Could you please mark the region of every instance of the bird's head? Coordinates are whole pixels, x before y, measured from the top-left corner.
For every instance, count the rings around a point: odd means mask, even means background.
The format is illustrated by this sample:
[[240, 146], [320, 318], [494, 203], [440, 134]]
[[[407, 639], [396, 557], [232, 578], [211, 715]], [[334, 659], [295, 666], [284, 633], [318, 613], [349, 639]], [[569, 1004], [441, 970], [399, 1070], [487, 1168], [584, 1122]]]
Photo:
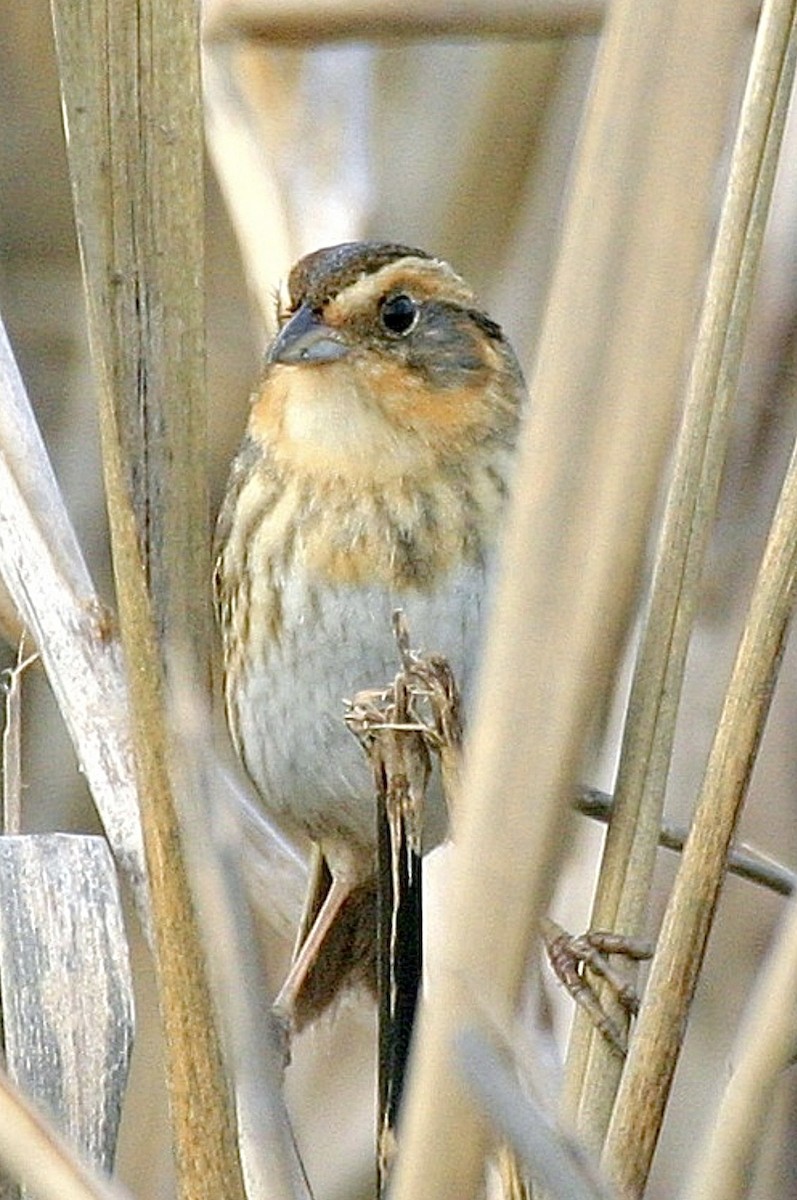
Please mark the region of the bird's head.
[[334, 470], [399, 474], [427, 466], [442, 454], [462, 455], [488, 438], [512, 435], [525, 391], [518, 363], [500, 327], [482, 312], [471, 289], [447, 263], [416, 249], [391, 242], [357, 242], [321, 249], [298, 261], [289, 275], [286, 300], [280, 304], [279, 331], [267, 353], [264, 377], [254, 400], [249, 434], [269, 444], [275, 456], [309, 472]]

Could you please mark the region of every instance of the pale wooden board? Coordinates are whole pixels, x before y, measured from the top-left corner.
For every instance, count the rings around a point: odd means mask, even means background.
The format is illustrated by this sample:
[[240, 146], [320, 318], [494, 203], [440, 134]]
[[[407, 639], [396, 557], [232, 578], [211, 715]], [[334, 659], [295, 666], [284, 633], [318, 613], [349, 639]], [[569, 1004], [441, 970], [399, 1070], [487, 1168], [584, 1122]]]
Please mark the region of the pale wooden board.
[[114, 864], [106, 843], [101, 837], [49, 834], [0, 837], [0, 989], [8, 1070], [14, 1081], [50, 1115], [59, 1129], [92, 1164], [111, 1172], [133, 1037], [132, 983]]

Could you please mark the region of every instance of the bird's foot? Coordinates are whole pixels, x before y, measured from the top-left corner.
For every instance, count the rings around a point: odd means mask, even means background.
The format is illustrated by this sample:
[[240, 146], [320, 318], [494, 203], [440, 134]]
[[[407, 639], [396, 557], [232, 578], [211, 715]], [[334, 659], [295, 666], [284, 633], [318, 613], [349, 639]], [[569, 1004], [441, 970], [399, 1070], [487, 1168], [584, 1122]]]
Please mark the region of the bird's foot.
[[635, 963], [652, 957], [652, 945], [644, 940], [602, 931], [589, 931], [580, 935], [572, 935], [547, 916], [542, 923], [542, 933], [548, 959], [554, 973], [576, 1003], [580, 1005], [615, 1052], [624, 1057], [627, 1047], [627, 1036], [621, 1025], [606, 1009], [588, 975], [603, 981], [625, 1017], [637, 1015], [639, 1001], [635, 986], [610, 961], [610, 956], [620, 956]]

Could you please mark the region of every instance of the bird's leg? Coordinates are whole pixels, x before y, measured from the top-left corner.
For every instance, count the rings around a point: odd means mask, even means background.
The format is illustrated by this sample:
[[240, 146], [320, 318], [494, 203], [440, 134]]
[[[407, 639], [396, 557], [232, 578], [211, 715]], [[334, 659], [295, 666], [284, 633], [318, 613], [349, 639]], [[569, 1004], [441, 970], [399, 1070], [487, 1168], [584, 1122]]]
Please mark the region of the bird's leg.
[[308, 880], [302, 912], [297, 930], [291, 958], [291, 964], [296, 960], [321, 910], [332, 883], [333, 877], [322, 850], [316, 843], [312, 843], [311, 848], [308, 873]]
[[[310, 972], [316, 963], [322, 946], [353, 889], [350, 881], [333, 876], [331, 882], [319, 910], [300, 946], [298, 944], [287, 976], [274, 1003], [274, 1010], [288, 1022], [292, 1023], [298, 997]], [[311, 892], [307, 898], [311, 903], [313, 899]], [[309, 903], [305, 907], [309, 914]]]

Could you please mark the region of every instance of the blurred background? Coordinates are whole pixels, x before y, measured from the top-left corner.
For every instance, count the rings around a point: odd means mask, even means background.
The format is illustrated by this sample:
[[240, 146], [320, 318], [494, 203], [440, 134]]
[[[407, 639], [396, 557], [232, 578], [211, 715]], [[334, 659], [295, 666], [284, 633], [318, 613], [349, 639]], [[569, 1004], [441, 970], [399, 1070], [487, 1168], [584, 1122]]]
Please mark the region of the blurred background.
[[[212, 508], [215, 512], [244, 422], [279, 283], [296, 257], [321, 245], [366, 235], [409, 242], [448, 259], [475, 287], [487, 310], [505, 326], [527, 371], [531, 367], [569, 168], [597, 43], [591, 16], [547, 39], [466, 36], [444, 39], [330, 43], [310, 49], [275, 41], [257, 0], [236, 11], [227, 0], [207, 5], [206, 79], [208, 119], [206, 292]], [[48, 7], [44, 0], [0, 0], [0, 308], [95, 581], [112, 603], [96, 416]], [[668, 804], [671, 817], [687, 820], [701, 774], [769, 518], [797, 425], [797, 120], [791, 121], [770, 223], [717, 529], [705, 578], [702, 609], [692, 649]], [[724, 894], [651, 1187], [652, 1198], [672, 1196], [724, 1080], [734, 1027], [783, 901], [732, 878]], [[301, 1037], [289, 1075], [290, 1100], [317, 1200], [368, 1196], [372, 1192], [373, 1013], [354, 1000]], [[140, 1200], [170, 1196], [169, 1154], [151, 975], [144, 949], [135, 942], [140, 1030], [120, 1152], [120, 1170]], [[25, 829], [93, 829], [97, 826], [67, 738], [41, 672], [27, 678], [24, 732]], [[742, 837], [791, 866], [797, 862], [797, 657], [788, 649], [742, 829]], [[760, 1199], [795, 1194], [794, 1107], [785, 1085], [754, 1193]], [[601, 835], [584, 823], [582, 842], [572, 853], [553, 914], [573, 931], [585, 928]], [[622, 695], [590, 783], [611, 790]], [[276, 980], [288, 948], [271, 941], [267, 960]], [[664, 896], [674, 862], [661, 856], [659, 896]], [[568, 1004], [555, 995], [562, 1037], [566, 1036]], [[13, 665], [15, 645], [2, 643], [0, 667]], [[738, 104], [747, 63], [739, 62]], [[728, 146], [733, 132], [735, 109], [728, 112]], [[236, 41], [221, 40], [234, 26]]]

